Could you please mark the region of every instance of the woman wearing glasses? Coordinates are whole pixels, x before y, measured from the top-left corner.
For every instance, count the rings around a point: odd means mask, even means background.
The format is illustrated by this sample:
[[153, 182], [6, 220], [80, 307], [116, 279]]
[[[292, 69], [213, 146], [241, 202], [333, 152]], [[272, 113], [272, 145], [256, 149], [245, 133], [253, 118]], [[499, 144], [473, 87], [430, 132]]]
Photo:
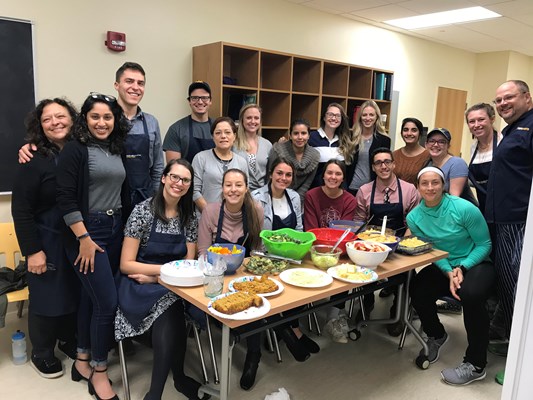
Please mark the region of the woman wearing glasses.
[[308, 144], [318, 150], [320, 154], [320, 161], [311, 187], [317, 187], [323, 184], [322, 177], [325, 163], [332, 159], [343, 161], [348, 165], [352, 163], [354, 156], [355, 143], [349, 128], [348, 118], [343, 107], [337, 103], [330, 103], [322, 117], [320, 129], [311, 132]]
[[252, 191], [261, 187], [267, 182], [267, 168], [268, 156], [272, 146], [271, 142], [261, 136], [261, 127], [262, 109], [256, 104], [247, 104], [241, 108], [239, 115], [239, 123], [236, 140], [234, 146], [235, 153], [246, 159], [248, 163], [249, 185], [249, 189]]
[[233, 120], [228, 117], [219, 117], [213, 123], [211, 127], [211, 133], [215, 144], [215, 148], [202, 151], [196, 154], [192, 162], [195, 176], [194, 175], [193, 200], [201, 213], [208, 203], [219, 202], [220, 200], [222, 184], [222, 176], [229, 169], [236, 168], [241, 170], [248, 174], [248, 165], [247, 160], [232, 151], [236, 137], [237, 129]]
[[[204, 208], [199, 224], [198, 237], [198, 250], [200, 255], [206, 254], [208, 247], [215, 243], [232, 243], [242, 245], [246, 248], [246, 256], [250, 255], [250, 250], [260, 250], [261, 242], [259, 235], [263, 225], [263, 208], [254, 201], [248, 189], [248, 181], [247, 176], [241, 169], [230, 169], [224, 172], [222, 179], [222, 202], [210, 203]], [[260, 333], [247, 338], [247, 353], [240, 382], [241, 389], [250, 390], [254, 384], [261, 355], [260, 342]]]
[[95, 93], [91, 93], [84, 103], [73, 127], [74, 140], [66, 143], [59, 159], [57, 178], [57, 195], [58, 205], [66, 225], [65, 244], [68, 256], [83, 286], [78, 314], [78, 357], [72, 368], [72, 379], [76, 381], [87, 380], [90, 394], [95, 395], [97, 399], [118, 399], [107, 376], [107, 354], [113, 343], [113, 324], [117, 303], [117, 293], [114, 280], [114, 276], [119, 266], [122, 241], [123, 216], [128, 216], [130, 195], [122, 155], [125, 140], [129, 127], [121, 108], [113, 97]]
[[427, 165], [430, 159], [428, 150], [419, 144], [420, 136], [423, 131], [423, 125], [421, 121], [416, 118], [409, 117], [402, 120], [401, 131], [402, 138], [405, 142], [405, 146], [393, 152], [393, 156], [395, 164], [394, 174], [399, 178], [416, 186], [417, 175], [420, 170]]
[[115, 337], [117, 341], [129, 337], [145, 335], [151, 344], [153, 351], [153, 362], [150, 388], [144, 399], [161, 399], [168, 372], [172, 371], [175, 388], [190, 399], [198, 399], [197, 393], [200, 383], [184, 374], [184, 365], [187, 337], [185, 322], [183, 301], [157, 281], [162, 264], [175, 260], [195, 259], [197, 235], [197, 221], [194, 211], [191, 186], [194, 172], [189, 162], [183, 159], [169, 161], [163, 172], [160, 186], [154, 197], [142, 202], [135, 207], [125, 226], [120, 268], [122, 273], [118, 278], [118, 297], [119, 305], [115, 319]]
[[346, 179], [349, 190], [354, 196], [362, 185], [375, 179], [376, 175], [371, 167], [370, 156], [374, 150], [381, 147], [390, 148], [391, 141], [382, 123], [380, 110], [377, 104], [371, 100], [367, 100], [362, 104], [353, 127], [353, 137], [355, 149], [354, 159], [352, 163], [348, 166]]
[[64, 374], [61, 362], [54, 354], [56, 343], [60, 339], [59, 349], [72, 358], [76, 359], [76, 315], [80, 288], [79, 282], [65, 255], [60, 233], [63, 222], [56, 203], [56, 165], [59, 154], [65, 145], [71, 138], [71, 129], [77, 114], [76, 110], [68, 100], [57, 98], [42, 100], [28, 116], [26, 120], [27, 133], [26, 140], [36, 148], [32, 162], [20, 165], [17, 171], [12, 194], [12, 215], [19, 245], [22, 253], [26, 258], [28, 272], [26, 276], [28, 281], [30, 298], [28, 320], [29, 336], [32, 344], [31, 363], [39, 375], [45, 378], [55, 378]]
[[295, 168], [295, 173], [293, 176], [292, 188], [299, 194], [302, 202], [306, 193], [310, 187], [315, 175], [320, 160], [320, 156], [319, 152], [308, 144], [310, 132], [310, 126], [308, 121], [304, 119], [297, 119], [291, 122], [289, 133], [289, 140], [285, 142], [277, 142], [272, 148], [269, 155], [269, 171], [272, 164], [276, 159], [281, 157], [290, 160]]
[[427, 134], [426, 148], [429, 152], [431, 159], [429, 165], [440, 168], [444, 174], [445, 183], [444, 190], [449, 194], [466, 199], [476, 205], [478, 204], [468, 184], [468, 167], [465, 161], [460, 157], [453, 156], [448, 152], [451, 140], [451, 134], [446, 128], [435, 128]]

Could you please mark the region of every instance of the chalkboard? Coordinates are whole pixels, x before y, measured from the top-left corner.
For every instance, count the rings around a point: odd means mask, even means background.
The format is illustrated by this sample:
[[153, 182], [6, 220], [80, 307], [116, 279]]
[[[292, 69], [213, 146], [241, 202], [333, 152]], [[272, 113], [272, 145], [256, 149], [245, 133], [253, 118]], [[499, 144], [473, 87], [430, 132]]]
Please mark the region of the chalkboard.
[[17, 151], [24, 142], [25, 131], [24, 120], [27, 115], [35, 106], [35, 92], [33, 58], [32, 25], [30, 21], [24, 21], [0, 18], [0, 194], [11, 193], [14, 177], [14, 171], [17, 165]]

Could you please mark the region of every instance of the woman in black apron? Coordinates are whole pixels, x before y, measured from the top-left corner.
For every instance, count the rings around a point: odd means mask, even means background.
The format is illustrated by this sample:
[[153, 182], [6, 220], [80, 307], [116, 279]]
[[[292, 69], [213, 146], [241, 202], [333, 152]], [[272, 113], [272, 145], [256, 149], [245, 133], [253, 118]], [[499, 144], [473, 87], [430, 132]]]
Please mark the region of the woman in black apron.
[[[204, 209], [199, 223], [198, 240], [199, 254], [205, 254], [208, 247], [215, 243], [232, 243], [242, 245], [246, 248], [246, 256], [249, 256], [251, 250], [259, 250], [261, 246], [261, 241], [259, 234], [262, 228], [263, 210], [253, 199], [248, 189], [248, 181], [246, 173], [238, 169], [229, 169], [224, 173], [222, 181], [222, 203], [208, 203]], [[247, 338], [247, 344], [248, 348], [242, 376], [240, 382], [241, 388], [248, 391], [254, 385], [259, 361], [261, 357], [260, 342], [260, 335], [256, 334]]]
[[[276, 230], [284, 228], [289, 228], [301, 231], [303, 230], [300, 198], [297, 192], [289, 188], [292, 183], [292, 179], [294, 175], [294, 166], [291, 161], [285, 158], [279, 158], [274, 161], [270, 168], [269, 175], [269, 182], [263, 187], [252, 192], [254, 199], [260, 203], [264, 211], [264, 229], [272, 230]], [[318, 353], [320, 349], [317, 343], [301, 332], [299, 328], [299, 320], [297, 319], [285, 325], [280, 326], [276, 331], [279, 337], [283, 338], [291, 353], [297, 361], [304, 361], [308, 359], [311, 353]], [[293, 311], [298, 311], [302, 308], [298, 307]]]
[[32, 343], [31, 363], [41, 377], [54, 378], [63, 375], [62, 363], [54, 354], [56, 342], [60, 340], [59, 348], [71, 358], [76, 358], [76, 313], [78, 306], [80, 284], [65, 255], [60, 231], [63, 221], [56, 204], [56, 173], [57, 157], [63, 146], [70, 138], [70, 131], [77, 113], [72, 105], [67, 100], [55, 98], [42, 100], [29, 115], [26, 122], [28, 133], [27, 140], [36, 150], [30, 162], [19, 166], [12, 193], [12, 213], [19, 244], [22, 253], [26, 258], [28, 269], [27, 278], [30, 296], [28, 322], [29, 336]]
[[118, 296], [119, 306], [115, 320], [115, 340], [121, 340], [125, 338], [146, 334], [151, 340], [154, 356], [150, 389], [144, 399], [161, 399], [168, 372], [172, 370], [175, 388], [190, 399], [197, 399], [197, 393], [200, 383], [185, 375], [183, 369], [187, 337], [186, 332], [183, 302], [180, 298], [163, 286], [157, 283], [161, 265], [175, 260], [186, 259], [194, 259], [196, 250], [197, 230], [197, 220], [193, 211], [192, 193], [193, 169], [185, 159], [170, 161], [164, 169], [159, 189], [154, 198], [146, 200], [137, 205], [129, 218], [125, 228], [125, 235], [121, 259], [121, 273], [117, 276]]

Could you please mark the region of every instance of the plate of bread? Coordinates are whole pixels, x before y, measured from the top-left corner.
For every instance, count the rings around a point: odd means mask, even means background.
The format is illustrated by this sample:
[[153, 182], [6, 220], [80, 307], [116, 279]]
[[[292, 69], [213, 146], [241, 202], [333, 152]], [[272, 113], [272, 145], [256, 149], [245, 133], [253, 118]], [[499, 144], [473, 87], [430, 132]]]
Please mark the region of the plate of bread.
[[265, 275], [260, 276], [245, 276], [234, 279], [229, 282], [228, 287], [230, 292], [242, 291], [253, 294], [256, 294], [260, 296], [267, 297], [274, 296], [281, 293], [284, 289], [284, 287], [282, 283]]
[[212, 299], [208, 305], [208, 311], [217, 317], [233, 320], [246, 320], [258, 318], [268, 313], [270, 309], [270, 302], [265, 298], [255, 294], [251, 294], [241, 291], [236, 292], [229, 292], [218, 296]]

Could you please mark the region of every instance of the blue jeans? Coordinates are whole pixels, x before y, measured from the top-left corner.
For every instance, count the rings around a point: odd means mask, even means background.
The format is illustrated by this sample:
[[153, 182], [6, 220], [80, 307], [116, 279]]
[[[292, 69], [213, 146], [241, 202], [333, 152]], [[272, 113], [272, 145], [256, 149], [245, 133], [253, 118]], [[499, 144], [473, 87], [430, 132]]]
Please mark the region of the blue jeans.
[[[74, 268], [83, 286], [78, 313], [78, 352], [86, 353], [91, 350], [92, 366], [105, 366], [107, 362], [107, 355], [114, 342], [114, 319], [118, 301], [114, 277], [119, 268], [120, 258], [123, 236], [123, 226], [120, 214], [109, 215], [99, 212], [97, 213], [90, 213], [84, 222], [92, 240], [103, 249], [104, 253], [96, 252], [95, 257], [94, 272], [82, 273], [76, 265]], [[79, 251], [68, 250], [68, 257], [73, 265]]]

